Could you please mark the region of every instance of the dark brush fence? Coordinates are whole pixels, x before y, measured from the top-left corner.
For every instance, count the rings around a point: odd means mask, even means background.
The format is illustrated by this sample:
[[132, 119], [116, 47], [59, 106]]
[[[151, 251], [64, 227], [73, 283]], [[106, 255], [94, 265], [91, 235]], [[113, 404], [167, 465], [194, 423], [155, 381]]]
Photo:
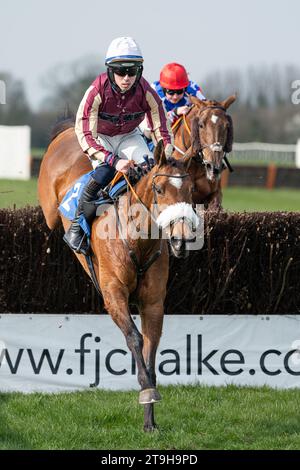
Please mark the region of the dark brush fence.
[[[166, 313], [173, 314], [294, 314], [300, 312], [300, 213], [275, 212], [277, 213], [249, 213], [237, 214], [229, 213], [207, 213], [205, 224], [205, 244], [202, 250], [190, 253], [189, 257], [183, 260], [171, 258], [170, 273], [166, 303]], [[47, 228], [40, 208], [28, 208], [18, 210], [0, 210], [0, 241], [1, 257], [0, 312], [98, 313], [103, 311], [103, 305], [89, 279], [69, 249], [62, 241], [62, 228], [51, 233]]]

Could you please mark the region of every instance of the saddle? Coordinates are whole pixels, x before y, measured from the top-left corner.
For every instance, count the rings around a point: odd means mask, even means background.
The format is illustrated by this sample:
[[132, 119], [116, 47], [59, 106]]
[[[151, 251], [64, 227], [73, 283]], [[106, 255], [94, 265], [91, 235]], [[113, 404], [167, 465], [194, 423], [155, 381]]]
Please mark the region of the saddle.
[[[88, 238], [90, 235], [90, 225], [96, 216], [97, 214], [97, 209], [104, 204], [114, 204], [120, 196], [127, 191], [128, 185], [126, 180], [123, 175], [119, 173], [106, 188], [102, 189], [98, 192], [98, 197], [93, 201], [84, 204], [83, 209], [83, 213], [79, 220], [80, 225]], [[67, 193], [59, 207], [59, 209], [63, 216], [73, 221], [79, 201], [84, 186], [94, 171], [94, 170], [82, 176]], [[145, 163], [138, 165], [128, 173], [127, 178], [129, 181], [130, 185], [134, 186], [144, 174], [151, 170], [154, 165], [154, 161], [145, 158]]]

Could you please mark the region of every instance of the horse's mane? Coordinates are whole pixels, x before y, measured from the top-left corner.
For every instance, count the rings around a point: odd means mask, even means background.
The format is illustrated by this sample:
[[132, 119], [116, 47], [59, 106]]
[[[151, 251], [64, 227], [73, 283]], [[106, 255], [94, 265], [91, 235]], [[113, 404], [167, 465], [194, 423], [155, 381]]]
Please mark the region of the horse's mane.
[[206, 106], [215, 106], [222, 107], [222, 104], [218, 101], [211, 99], [207, 99], [205, 100]]
[[63, 114], [57, 118], [57, 120], [52, 130], [51, 131], [50, 138], [50, 142], [51, 142], [60, 134], [64, 131], [75, 126], [75, 117], [73, 112], [68, 108], [66, 108]]
[[180, 168], [182, 168], [184, 164], [183, 163], [181, 160], [175, 159], [174, 157], [171, 157], [167, 158], [166, 162], [166, 166], [170, 166]]

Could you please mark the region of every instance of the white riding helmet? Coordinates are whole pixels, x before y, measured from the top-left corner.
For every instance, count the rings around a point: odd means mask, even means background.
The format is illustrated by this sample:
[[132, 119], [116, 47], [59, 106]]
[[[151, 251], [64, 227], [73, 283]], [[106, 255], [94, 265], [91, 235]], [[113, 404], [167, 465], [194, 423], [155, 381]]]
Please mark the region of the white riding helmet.
[[105, 60], [105, 64], [107, 67], [107, 74], [112, 87], [117, 92], [122, 92], [116, 83], [114, 75], [117, 69], [123, 68], [133, 75], [137, 75], [135, 81], [131, 88], [131, 92], [135, 89], [139, 82], [143, 71], [143, 57], [140, 48], [134, 39], [130, 37], [120, 37], [113, 40], [108, 48]]
[[109, 65], [116, 62], [135, 62], [133, 63], [139, 62], [140, 64], [143, 62], [143, 58], [141, 50], [137, 42], [133, 38], [129, 37], [118, 37], [112, 41], [108, 48], [106, 55], [105, 61], [105, 65]]

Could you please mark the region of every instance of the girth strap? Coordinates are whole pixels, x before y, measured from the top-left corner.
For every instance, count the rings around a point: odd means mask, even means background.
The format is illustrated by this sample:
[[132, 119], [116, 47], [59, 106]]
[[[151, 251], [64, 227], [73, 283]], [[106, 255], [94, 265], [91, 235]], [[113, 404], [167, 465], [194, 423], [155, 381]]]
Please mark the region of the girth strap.
[[158, 259], [161, 254], [161, 246], [160, 249], [153, 254], [149, 260], [147, 260], [143, 266], [140, 266], [138, 260], [134, 251], [133, 250], [129, 250], [129, 254], [132, 261], [136, 268], [138, 278], [142, 276], [154, 262]]
[[85, 256], [85, 257], [90, 273], [92, 281], [96, 290], [101, 297], [102, 297], [102, 295], [99, 284], [97, 278], [94, 268], [93, 262], [90, 254], [86, 255]]

